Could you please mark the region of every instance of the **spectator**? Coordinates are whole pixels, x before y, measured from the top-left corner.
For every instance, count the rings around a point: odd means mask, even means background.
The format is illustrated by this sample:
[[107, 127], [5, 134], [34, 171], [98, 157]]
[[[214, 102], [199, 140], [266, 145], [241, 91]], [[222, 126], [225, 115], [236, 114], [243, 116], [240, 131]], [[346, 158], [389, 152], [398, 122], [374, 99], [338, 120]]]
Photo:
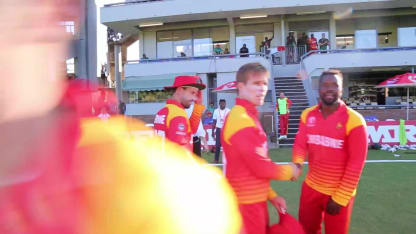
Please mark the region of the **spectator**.
[[210, 111], [206, 112], [206, 115], [204, 120], [203, 121], [203, 125], [212, 125], [213, 123], [213, 119], [212, 112], [208, 112]]
[[106, 67], [103, 63], [101, 69], [101, 74], [100, 79], [101, 77], [102, 85], [103, 85], [105, 86], [107, 82], [106, 83], [107, 79], [106, 71]]
[[286, 49], [287, 57], [287, 62], [290, 63], [295, 63], [295, 56], [296, 40], [294, 36], [294, 32], [289, 32], [289, 34], [286, 40], [286, 44], [287, 50]]
[[246, 46], [246, 44], [243, 44], [243, 45], [240, 49], [239, 53], [241, 54], [240, 57], [249, 57], [248, 52], [249, 54], [249, 50]]
[[317, 40], [314, 36], [314, 34], [311, 34], [311, 38], [308, 41], [309, 49], [312, 50], [318, 50], [318, 47]]
[[149, 59], [146, 55], [146, 54], [143, 53], [142, 58], [142, 60], [146, 60]]
[[226, 47], [223, 54], [230, 54], [228, 47], [227, 49]]
[[215, 109], [214, 103], [212, 102], [210, 102], [209, 106], [207, 108], [207, 112], [209, 112], [214, 113]]
[[329, 49], [329, 45], [330, 43], [328, 39], [326, 38], [325, 37], [325, 33], [322, 33], [322, 37], [319, 41], [319, 46], [321, 51], [327, 51]]
[[180, 57], [186, 57], [186, 54], [183, 52], [181, 52], [180, 55]]
[[124, 115], [126, 110], [126, 104], [124, 102], [120, 102], [119, 105], [119, 109], [118, 107], [119, 114]]
[[221, 47], [220, 48], [220, 44], [217, 44], [214, 49], [214, 54], [219, 55], [223, 53], [223, 51]]
[[226, 118], [230, 110], [231, 109], [226, 108], [226, 103], [225, 99], [221, 99], [219, 102], [219, 108], [218, 108], [214, 111], [213, 118], [213, 127], [212, 136], [216, 141], [215, 159], [215, 163], [219, 163], [219, 159], [221, 148], [221, 130], [224, 124]]
[[267, 52], [268, 48], [269, 50], [271, 46], [271, 42], [274, 38], [274, 35], [272, 38], [268, 39], [268, 37], [265, 37], [264, 41], [264, 45]]

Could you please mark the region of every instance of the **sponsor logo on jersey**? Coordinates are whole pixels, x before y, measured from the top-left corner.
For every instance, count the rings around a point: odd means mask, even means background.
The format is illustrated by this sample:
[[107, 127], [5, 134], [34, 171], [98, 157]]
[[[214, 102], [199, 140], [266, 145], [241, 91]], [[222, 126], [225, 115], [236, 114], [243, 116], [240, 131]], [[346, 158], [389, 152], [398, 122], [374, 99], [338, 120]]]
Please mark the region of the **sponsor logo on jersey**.
[[184, 131], [185, 129], [185, 125], [181, 123], [179, 124], [178, 125], [178, 130], [180, 131]]
[[341, 123], [338, 122], [336, 127], [337, 129], [341, 129], [343, 127]]
[[165, 123], [166, 115], [156, 115], [154, 123], [157, 124], [163, 124]]
[[316, 119], [313, 115], [311, 118], [310, 116], [307, 120], [307, 126], [310, 127], [314, 127], [316, 124]]
[[344, 141], [345, 140], [341, 140], [325, 136], [313, 134], [308, 134], [308, 144], [311, 144], [323, 146], [336, 149], [342, 149]]

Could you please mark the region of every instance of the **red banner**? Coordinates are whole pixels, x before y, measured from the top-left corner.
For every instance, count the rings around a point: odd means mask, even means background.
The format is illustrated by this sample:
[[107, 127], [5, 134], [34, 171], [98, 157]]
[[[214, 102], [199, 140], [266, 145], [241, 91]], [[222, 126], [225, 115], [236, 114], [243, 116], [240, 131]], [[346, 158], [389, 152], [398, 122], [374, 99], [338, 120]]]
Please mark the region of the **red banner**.
[[[376, 143], [380, 144], [397, 145], [399, 144], [399, 134], [400, 126], [399, 128], [400, 122], [398, 121], [378, 121], [374, 122], [367, 122], [367, 126], [369, 137], [370, 144]], [[407, 140], [407, 145], [412, 145], [416, 144], [416, 123], [415, 119], [410, 121], [405, 121], [405, 128]]]

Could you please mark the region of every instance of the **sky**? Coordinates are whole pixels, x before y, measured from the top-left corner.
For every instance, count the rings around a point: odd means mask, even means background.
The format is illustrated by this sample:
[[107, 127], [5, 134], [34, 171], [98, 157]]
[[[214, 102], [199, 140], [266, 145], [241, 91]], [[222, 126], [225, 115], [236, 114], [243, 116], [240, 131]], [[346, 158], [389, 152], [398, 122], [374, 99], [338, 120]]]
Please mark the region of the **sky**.
[[[106, 58], [107, 50], [107, 27], [104, 25], [100, 23], [100, 8], [107, 4], [115, 3], [124, 2], [124, 0], [95, 0], [96, 5], [97, 9], [97, 68], [97, 75], [100, 76], [101, 65], [107, 63], [107, 56]], [[139, 58], [139, 47], [138, 42], [133, 44], [128, 48], [127, 55], [127, 60], [138, 60]]]

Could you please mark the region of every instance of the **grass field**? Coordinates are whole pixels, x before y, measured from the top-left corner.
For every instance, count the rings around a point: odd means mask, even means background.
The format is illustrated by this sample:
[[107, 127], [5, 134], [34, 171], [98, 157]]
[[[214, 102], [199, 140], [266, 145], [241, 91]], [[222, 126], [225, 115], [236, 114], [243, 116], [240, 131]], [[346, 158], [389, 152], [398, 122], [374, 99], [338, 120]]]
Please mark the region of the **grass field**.
[[[371, 234], [375, 233], [390, 234], [401, 234], [416, 233], [416, 163], [366, 163], [359, 185], [354, 207], [350, 228], [350, 234]], [[289, 212], [297, 218], [297, 214], [301, 184], [304, 178], [305, 172], [302, 177], [297, 182], [277, 181], [272, 181], [271, 185], [280, 195], [284, 196], [287, 202]], [[416, 160], [416, 151], [399, 151], [394, 153], [400, 155], [400, 157], [394, 157], [392, 152], [370, 150], [368, 155], [367, 160]], [[291, 148], [284, 148], [270, 151], [270, 157], [275, 161], [283, 162], [290, 161]], [[274, 223], [278, 221], [274, 208], [269, 206], [271, 222]], [[202, 156], [211, 163], [213, 160], [213, 155], [209, 153]]]

